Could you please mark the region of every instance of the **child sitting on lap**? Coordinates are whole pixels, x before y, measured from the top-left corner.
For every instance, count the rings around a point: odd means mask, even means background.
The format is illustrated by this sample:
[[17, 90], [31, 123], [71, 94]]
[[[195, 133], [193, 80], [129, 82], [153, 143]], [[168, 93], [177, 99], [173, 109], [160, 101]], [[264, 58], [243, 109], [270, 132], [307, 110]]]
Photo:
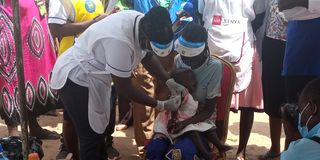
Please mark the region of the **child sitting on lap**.
[[221, 154], [233, 148], [227, 145], [221, 144], [215, 130], [216, 128], [215, 124], [211, 123], [204, 122], [200, 122], [195, 124], [189, 124], [185, 127], [181, 126], [177, 122], [181, 122], [195, 115], [197, 111], [206, 111], [201, 109], [202, 105], [193, 99], [192, 94], [196, 87], [197, 83], [194, 75], [192, 70], [186, 69], [181, 69], [173, 72], [171, 76], [178, 83], [186, 87], [189, 92], [186, 96], [182, 98], [182, 103], [177, 112], [164, 111], [159, 113], [156, 119], [154, 126], [154, 138], [168, 138], [172, 143], [174, 139], [183, 134], [187, 134], [192, 140], [195, 145], [204, 158], [211, 160], [213, 158], [214, 154], [207, 151], [207, 147], [203, 144], [199, 133], [202, 132], [205, 136], [213, 145], [217, 147], [220, 153]]

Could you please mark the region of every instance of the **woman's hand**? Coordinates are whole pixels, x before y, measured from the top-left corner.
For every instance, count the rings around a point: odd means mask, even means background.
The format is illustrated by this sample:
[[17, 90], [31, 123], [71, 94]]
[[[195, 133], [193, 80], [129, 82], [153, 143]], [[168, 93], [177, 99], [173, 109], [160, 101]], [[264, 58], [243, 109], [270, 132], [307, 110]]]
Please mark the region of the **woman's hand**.
[[168, 121], [167, 128], [168, 133], [171, 133], [172, 134], [175, 128], [176, 122], [177, 124], [176, 119], [171, 119]]
[[175, 134], [176, 134], [182, 131], [188, 124], [187, 124], [183, 121], [181, 122], [176, 122], [173, 128], [172, 133]]
[[119, 7], [117, 7], [113, 8], [110, 12], [109, 14], [108, 12], [109, 15], [115, 13], [119, 12], [120, 11], [121, 11]]
[[97, 22], [103, 19], [109, 15], [110, 14], [104, 13], [103, 13], [99, 15], [93, 19], [95, 23], [96, 22]]
[[173, 78], [171, 78], [167, 80], [166, 83], [166, 84], [171, 92], [172, 95], [182, 95], [182, 97], [184, 97], [188, 94], [188, 90], [183, 86], [180, 84], [176, 82], [175, 81]]

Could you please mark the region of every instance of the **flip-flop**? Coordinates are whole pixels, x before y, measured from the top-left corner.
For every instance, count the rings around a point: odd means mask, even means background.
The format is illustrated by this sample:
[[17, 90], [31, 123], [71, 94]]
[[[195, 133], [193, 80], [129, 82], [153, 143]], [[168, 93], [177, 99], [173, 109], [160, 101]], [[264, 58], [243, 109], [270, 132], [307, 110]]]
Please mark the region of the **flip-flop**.
[[260, 160], [271, 160], [275, 158], [278, 158], [280, 155], [280, 153], [277, 154], [271, 153], [270, 149], [269, 151], [264, 154], [265, 155], [261, 155], [257, 158]]

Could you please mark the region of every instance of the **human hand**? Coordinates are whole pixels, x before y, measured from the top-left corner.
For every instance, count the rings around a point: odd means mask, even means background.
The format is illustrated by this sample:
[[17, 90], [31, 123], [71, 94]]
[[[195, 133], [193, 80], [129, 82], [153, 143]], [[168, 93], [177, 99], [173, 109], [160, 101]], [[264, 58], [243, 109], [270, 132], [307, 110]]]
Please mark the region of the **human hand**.
[[168, 121], [167, 128], [168, 133], [173, 133], [173, 131], [177, 122], [176, 123], [176, 119], [171, 119]]
[[289, 141], [293, 141], [301, 138], [301, 136], [297, 127], [298, 125], [298, 106], [294, 104], [286, 104], [280, 108], [282, 121], [283, 123], [284, 131], [286, 134], [286, 139]]
[[166, 81], [166, 85], [167, 85], [172, 95], [181, 95], [183, 97], [187, 95], [188, 93], [187, 89], [183, 86], [175, 82], [176, 81], [172, 78], [171, 78]]
[[96, 22], [97, 22], [103, 19], [109, 15], [110, 14], [104, 13], [103, 13], [99, 15], [93, 19], [95, 23]]
[[174, 95], [176, 96], [171, 96], [170, 99], [165, 100], [163, 101], [159, 101], [158, 99], [156, 109], [160, 110], [161, 111], [165, 110], [172, 111], [176, 111], [179, 107], [181, 103], [181, 96], [179, 95]]
[[281, 11], [289, 9], [296, 7], [303, 7], [308, 8], [308, 0], [279, 0], [279, 10]]
[[171, 129], [171, 133], [176, 134], [182, 131], [187, 125], [182, 121], [180, 122], [176, 122], [172, 130]]
[[119, 12], [120, 10], [120, 8], [118, 7], [113, 8], [110, 12], [109, 14], [108, 12], [109, 15], [115, 13]]

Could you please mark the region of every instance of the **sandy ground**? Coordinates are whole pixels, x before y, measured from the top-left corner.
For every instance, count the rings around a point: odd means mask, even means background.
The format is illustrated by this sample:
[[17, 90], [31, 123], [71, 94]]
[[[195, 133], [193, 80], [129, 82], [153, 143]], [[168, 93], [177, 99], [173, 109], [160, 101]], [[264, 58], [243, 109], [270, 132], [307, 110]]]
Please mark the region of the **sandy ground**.
[[[268, 120], [268, 116], [263, 113], [255, 113], [255, 120], [247, 148], [247, 155], [249, 160], [256, 160], [258, 156], [266, 152], [271, 145], [270, 141]], [[115, 131], [114, 135], [115, 139], [114, 138], [115, 142], [114, 146], [120, 151], [122, 160], [138, 160], [133, 133], [133, 128], [131, 127], [124, 131]], [[227, 159], [231, 160], [235, 159], [235, 155], [237, 147], [239, 140], [239, 123], [240, 113], [237, 114], [230, 112], [229, 128], [227, 142], [225, 142], [235, 148], [227, 153]], [[43, 116], [39, 117], [40, 124], [45, 128], [51, 130], [61, 133], [62, 131], [62, 114], [60, 111], [58, 117], [47, 116]], [[45, 154], [44, 160], [54, 160], [58, 150], [60, 144], [59, 140], [44, 140], [43, 147]], [[5, 125], [3, 121], [0, 121], [0, 136], [2, 137], [7, 136], [7, 130]], [[281, 141], [282, 149], [284, 142], [284, 135], [282, 135]]]

